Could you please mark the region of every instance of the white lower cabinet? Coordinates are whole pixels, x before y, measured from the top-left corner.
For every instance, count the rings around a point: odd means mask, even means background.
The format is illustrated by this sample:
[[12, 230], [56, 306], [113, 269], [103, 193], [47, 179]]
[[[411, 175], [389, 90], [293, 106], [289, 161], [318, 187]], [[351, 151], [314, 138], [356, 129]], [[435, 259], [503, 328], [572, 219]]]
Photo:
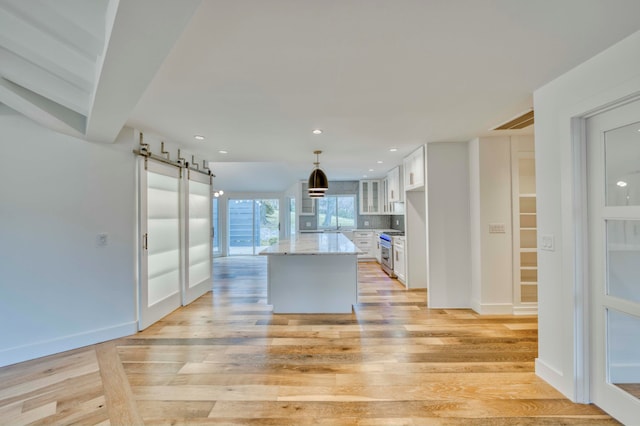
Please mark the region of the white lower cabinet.
[[393, 251], [394, 255], [394, 272], [397, 277], [397, 279], [403, 283], [406, 283], [406, 271], [405, 248], [405, 237], [393, 237], [394, 249]]
[[358, 248], [364, 252], [358, 256], [359, 259], [366, 260], [371, 259], [375, 257], [373, 242], [373, 232], [369, 231], [353, 231], [353, 242]]
[[342, 233], [354, 243], [363, 253], [358, 255], [358, 260], [369, 260], [375, 258], [375, 247], [373, 244], [373, 237], [374, 233], [371, 231], [356, 231], [343, 231]]
[[381, 255], [380, 236], [380, 232], [375, 232], [373, 235], [373, 239], [374, 239], [372, 243], [374, 248], [374, 256], [377, 262], [380, 263], [381, 261]]

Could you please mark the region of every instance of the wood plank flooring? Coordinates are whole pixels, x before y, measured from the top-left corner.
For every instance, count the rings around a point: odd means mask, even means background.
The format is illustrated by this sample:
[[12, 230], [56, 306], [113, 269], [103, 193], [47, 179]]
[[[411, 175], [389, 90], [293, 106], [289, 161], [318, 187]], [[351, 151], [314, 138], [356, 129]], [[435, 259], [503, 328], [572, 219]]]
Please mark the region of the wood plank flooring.
[[427, 309], [425, 290], [406, 291], [400, 283], [387, 277], [374, 262], [359, 264], [359, 303], [351, 315], [273, 315], [266, 303], [266, 265], [264, 257], [234, 257], [215, 260], [214, 290], [137, 335], [0, 369], [0, 425], [35, 424], [95, 424], [334, 425], [453, 425], [560, 424], [601, 425], [618, 423], [593, 405], [573, 404], [533, 373], [537, 347], [537, 322], [535, 317], [480, 316], [469, 310]]

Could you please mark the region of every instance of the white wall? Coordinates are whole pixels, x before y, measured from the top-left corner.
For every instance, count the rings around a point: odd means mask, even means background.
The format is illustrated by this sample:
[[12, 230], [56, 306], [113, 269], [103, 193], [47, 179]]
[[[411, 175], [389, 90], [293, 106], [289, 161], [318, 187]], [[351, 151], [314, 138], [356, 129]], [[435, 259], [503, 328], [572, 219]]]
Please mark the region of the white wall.
[[[471, 269], [473, 273], [471, 282], [472, 292], [471, 307], [480, 314], [511, 314], [513, 310], [513, 277], [512, 260], [513, 256], [512, 237], [511, 174], [511, 137], [506, 136], [481, 138], [469, 142], [471, 219]], [[489, 224], [504, 224], [504, 233], [489, 233]]]
[[[19, 115], [0, 115], [0, 266], [0, 365], [5, 365], [129, 334], [136, 332], [134, 235], [135, 227], [135, 164], [130, 144], [94, 144], [50, 131]], [[97, 244], [98, 233], [108, 233], [108, 244], [102, 247]]]
[[579, 354], [588, 351], [583, 337], [588, 335], [588, 329], [581, 329], [576, 321], [583, 316], [580, 300], [583, 296], [582, 285], [576, 274], [575, 259], [578, 254], [576, 240], [575, 225], [582, 214], [581, 205], [574, 203], [573, 188], [581, 183], [574, 177], [577, 171], [572, 150], [571, 118], [582, 116], [640, 92], [640, 31], [617, 44], [534, 92], [537, 190], [538, 235], [553, 235], [555, 240], [555, 251], [540, 251], [538, 260], [539, 304], [539, 354], [536, 363], [536, 372], [572, 400], [589, 401], [583, 380], [587, 365], [582, 365]]
[[482, 266], [480, 253], [481, 241], [480, 216], [480, 140], [477, 138], [469, 142], [468, 151], [469, 170], [470, 216], [470, 271], [471, 275], [470, 280], [470, 301], [471, 307], [478, 312], [480, 305], [480, 299], [482, 280]]
[[429, 267], [428, 263], [427, 230], [427, 214], [426, 197], [424, 191], [406, 191], [405, 196], [405, 239], [407, 258], [407, 275], [406, 282], [407, 288], [428, 288], [428, 271]]
[[445, 143], [427, 143], [427, 191], [429, 211], [428, 217], [429, 259], [428, 306], [432, 308], [470, 308], [471, 273], [470, 256], [470, 220], [468, 143], [445, 142]]

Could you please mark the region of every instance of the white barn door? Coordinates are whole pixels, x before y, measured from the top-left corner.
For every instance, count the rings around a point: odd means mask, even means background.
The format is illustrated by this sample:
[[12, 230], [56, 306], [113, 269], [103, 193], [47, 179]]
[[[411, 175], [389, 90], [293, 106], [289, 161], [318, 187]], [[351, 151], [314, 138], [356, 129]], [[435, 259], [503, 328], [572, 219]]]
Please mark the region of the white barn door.
[[634, 102], [597, 115], [587, 120], [588, 196], [589, 236], [589, 268], [591, 303], [590, 307], [592, 350], [590, 377], [592, 401], [625, 424], [638, 424], [640, 413], [640, 102]]
[[185, 205], [185, 224], [187, 229], [184, 233], [185, 237], [185, 274], [183, 298], [183, 306], [188, 304], [212, 289], [212, 225], [211, 176], [188, 170], [185, 182], [186, 188], [184, 192], [186, 196]]
[[139, 220], [140, 238], [139, 263], [140, 267], [139, 288], [139, 329], [143, 330], [177, 308], [181, 306], [181, 287], [182, 283], [181, 260], [180, 186], [181, 170], [180, 168], [149, 160], [145, 158], [139, 158]]

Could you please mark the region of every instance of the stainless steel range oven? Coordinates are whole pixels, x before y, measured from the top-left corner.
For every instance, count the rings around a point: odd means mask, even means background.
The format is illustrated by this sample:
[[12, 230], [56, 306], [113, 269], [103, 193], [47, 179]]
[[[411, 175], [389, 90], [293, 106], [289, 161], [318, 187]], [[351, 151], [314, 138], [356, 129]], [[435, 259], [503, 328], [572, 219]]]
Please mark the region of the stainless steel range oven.
[[381, 233], [379, 238], [381, 259], [380, 260], [381, 269], [391, 277], [395, 278], [394, 268], [393, 237], [396, 236], [405, 236], [404, 232], [400, 231], [388, 231], [390, 232]]

